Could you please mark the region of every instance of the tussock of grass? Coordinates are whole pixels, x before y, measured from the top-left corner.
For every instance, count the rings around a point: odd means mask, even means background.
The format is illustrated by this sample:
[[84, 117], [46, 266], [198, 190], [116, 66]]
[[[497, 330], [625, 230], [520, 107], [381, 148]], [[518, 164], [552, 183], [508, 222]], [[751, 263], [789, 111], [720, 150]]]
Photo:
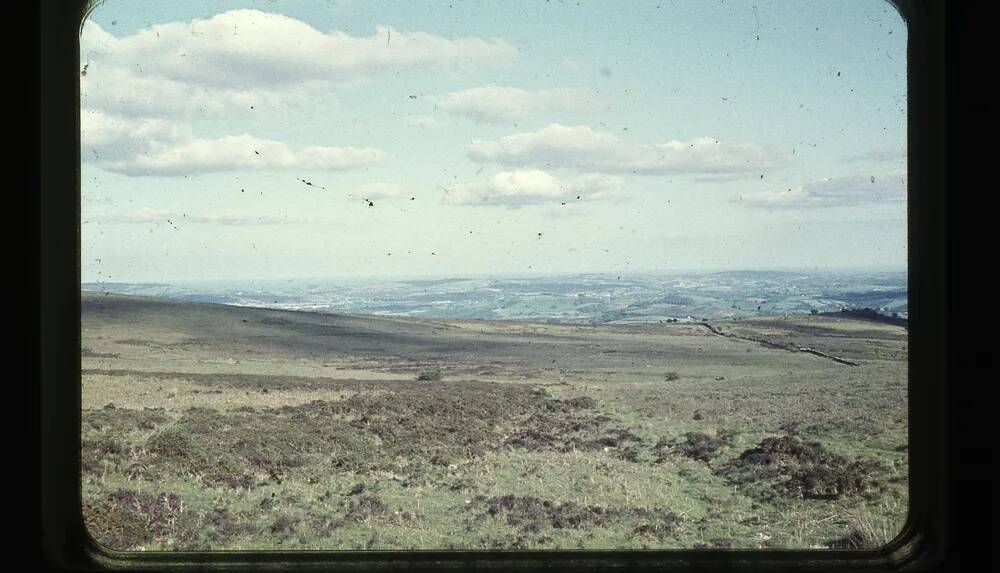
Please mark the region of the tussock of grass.
[[418, 374], [416, 378], [419, 381], [437, 381], [442, 380], [444, 376], [442, 371], [440, 369], [431, 370], [423, 371]]

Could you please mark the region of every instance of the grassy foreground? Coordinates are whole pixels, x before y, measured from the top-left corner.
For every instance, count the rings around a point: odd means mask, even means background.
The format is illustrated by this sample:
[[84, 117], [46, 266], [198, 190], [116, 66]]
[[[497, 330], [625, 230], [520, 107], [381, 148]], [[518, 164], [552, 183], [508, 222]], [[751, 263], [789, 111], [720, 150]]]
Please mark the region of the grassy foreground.
[[[712, 323], [730, 338], [696, 325], [587, 326], [322, 315], [83, 293], [82, 478], [85, 523], [95, 539], [111, 548], [133, 550], [338, 549], [870, 548], [890, 541], [902, 528], [907, 510], [906, 330], [898, 326], [822, 316], [757, 319]], [[857, 367], [746, 340], [756, 338], [791, 348], [807, 347], [856, 362]]]

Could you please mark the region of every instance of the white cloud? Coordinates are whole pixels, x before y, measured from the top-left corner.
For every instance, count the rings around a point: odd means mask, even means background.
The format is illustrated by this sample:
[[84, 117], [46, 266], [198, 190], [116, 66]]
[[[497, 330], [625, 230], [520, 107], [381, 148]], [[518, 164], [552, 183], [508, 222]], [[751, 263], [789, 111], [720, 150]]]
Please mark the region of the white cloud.
[[459, 38], [450, 39], [422, 32], [409, 32], [381, 25], [372, 36], [356, 37], [337, 31], [324, 33], [301, 21], [283, 15], [253, 10], [233, 10], [205, 19], [155, 25], [120, 39], [106, 32], [93, 20], [84, 23], [81, 40], [81, 66], [86, 66], [86, 74], [80, 79], [84, 106], [123, 114], [138, 113], [162, 114], [200, 111], [220, 113], [232, 108], [246, 110], [251, 105], [280, 105], [285, 99], [374, 76], [409, 69], [435, 67], [472, 69], [483, 64], [509, 61], [517, 57], [517, 50], [502, 39]]
[[408, 32], [386, 26], [377, 27], [373, 36], [357, 37], [338, 31], [322, 32], [295, 18], [253, 10], [234, 10], [208, 18], [154, 25], [128, 36], [116, 37], [89, 20], [84, 23], [81, 39], [81, 83], [83, 160], [95, 162], [107, 170], [126, 175], [178, 175], [242, 169], [297, 169], [342, 170], [368, 165], [384, 157], [383, 151], [367, 147], [335, 147], [316, 145], [294, 149], [284, 143], [243, 134], [212, 138], [197, 138], [190, 127], [193, 116], [251, 114], [306, 103], [336, 85], [364, 81], [373, 75], [436, 67], [453, 70], [512, 60], [518, 51], [502, 39], [459, 38], [450, 39], [422, 32]]
[[560, 71], [569, 72], [579, 72], [587, 69], [588, 64], [581, 60], [569, 58], [564, 58], [558, 63], [557, 67]]
[[509, 167], [541, 167], [568, 168], [605, 173], [663, 174], [693, 174], [697, 175], [746, 173], [785, 165], [790, 161], [787, 156], [767, 147], [752, 143], [738, 144], [723, 143], [709, 137], [653, 144], [631, 141], [606, 132], [597, 132], [587, 126], [567, 126], [552, 124], [538, 131], [514, 134], [495, 141], [474, 140], [467, 148], [470, 158], [479, 162], [493, 162]]
[[907, 148], [903, 146], [901, 147], [886, 147], [871, 149], [858, 154], [847, 156], [844, 160], [855, 162], [861, 161], [876, 162], [887, 162], [904, 161], [907, 156]]
[[157, 118], [132, 118], [86, 110], [81, 110], [81, 139], [84, 160], [103, 161], [120, 160], [133, 155], [153, 152], [175, 142], [191, 138], [190, 130], [178, 122]]
[[274, 215], [256, 215], [244, 213], [230, 212], [191, 214], [162, 210], [144, 208], [136, 211], [103, 217], [98, 220], [104, 223], [138, 224], [149, 223], [160, 223], [177, 225], [186, 223], [197, 224], [208, 224], [242, 226], [247, 225], [270, 225], [285, 224], [291, 222], [287, 217], [281, 217]]
[[439, 126], [442, 124], [432, 116], [412, 116], [407, 118], [405, 123], [410, 126], [425, 128], [434, 128]]
[[271, 89], [222, 89], [199, 86], [171, 79], [143, 71], [109, 67], [103, 69], [92, 63], [86, 76], [81, 77], [81, 104], [84, 109], [97, 110], [124, 116], [153, 116], [179, 118], [195, 115], [244, 115], [254, 112], [271, 111], [300, 104], [306, 100], [308, 91], [306, 84], [295, 90], [289, 88], [282, 91]]
[[482, 86], [448, 94], [438, 107], [448, 112], [466, 117], [479, 122], [488, 123], [501, 123], [521, 120], [536, 112], [545, 111], [587, 111], [601, 108], [602, 100], [590, 91], [581, 89], [556, 89], [531, 91], [513, 87], [491, 86]]
[[386, 155], [383, 151], [373, 148], [310, 146], [294, 149], [281, 142], [253, 137], [247, 134], [208, 139], [192, 137], [190, 131], [174, 122], [152, 118], [129, 118], [87, 111], [81, 113], [81, 138], [83, 146], [83, 158], [109, 171], [130, 176], [177, 176], [200, 173], [238, 170], [289, 169], [337, 171], [361, 167], [378, 162]]
[[529, 204], [575, 200], [577, 196], [582, 197], [600, 197], [622, 187], [623, 183], [620, 178], [597, 174], [587, 174], [568, 179], [562, 179], [543, 170], [525, 170], [498, 172], [485, 184], [461, 184], [447, 190], [444, 198], [445, 202], [458, 205], [498, 205], [513, 207]]
[[751, 207], [767, 209], [805, 209], [870, 204], [880, 202], [894, 202], [905, 201], [907, 188], [907, 175], [905, 171], [875, 174], [858, 174], [829, 178], [782, 190], [774, 190], [740, 196], [733, 201]]
[[395, 184], [383, 182], [375, 182], [364, 185], [358, 189], [357, 193], [366, 199], [385, 199], [394, 198], [402, 196], [403, 192], [399, 186]]

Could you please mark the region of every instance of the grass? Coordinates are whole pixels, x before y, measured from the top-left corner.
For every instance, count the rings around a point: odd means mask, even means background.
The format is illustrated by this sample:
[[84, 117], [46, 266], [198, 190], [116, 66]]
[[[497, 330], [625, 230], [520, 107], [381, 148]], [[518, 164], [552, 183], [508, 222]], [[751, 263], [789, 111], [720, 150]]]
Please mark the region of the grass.
[[[257, 349], [253, 361], [226, 363], [247, 336], [212, 347], [185, 343], [184, 318], [137, 320], [120, 305], [121, 321], [85, 315], [82, 446], [83, 513], [89, 531], [106, 546], [126, 550], [403, 549], [871, 548], [888, 542], [902, 527], [908, 506], [904, 363], [872, 358], [856, 369], [757, 346], [748, 355], [743, 344], [674, 325], [661, 327], [675, 334], [620, 327], [603, 330], [507, 323], [443, 326], [416, 322], [391, 323], [429, 346], [384, 347], [382, 358], [319, 355], [294, 348]], [[232, 319], [241, 329], [262, 312], [242, 308]], [[198, 307], [199, 329], [211, 328], [210, 310]], [[476, 348], [472, 354], [439, 354], [441, 348]], [[582, 347], [580, 356], [562, 366], [552, 363]], [[530, 347], [518, 346], [522, 336], [535, 337]]]
[[[878, 499], [905, 499], [905, 491], [874, 458], [849, 459], [813, 443], [782, 435], [743, 447], [742, 434], [684, 432], [669, 437], [657, 426], [633, 425], [603, 409], [597, 399], [558, 398], [546, 390], [525, 385], [445, 382], [431, 385], [413, 382], [393, 391], [275, 408], [218, 410], [194, 407], [172, 416], [160, 410], [109, 409], [85, 412], [84, 453], [88, 524], [98, 540], [120, 548], [244, 549], [269, 540], [279, 546], [352, 549], [372, 547], [479, 547], [498, 548], [577, 547], [602, 548], [683, 547], [834, 546], [857, 530], [864, 535], [851, 542], [869, 546], [894, 534], [905, 505], [879, 506], [863, 494], [877, 492]], [[817, 513], [840, 512], [846, 517], [809, 526]]]

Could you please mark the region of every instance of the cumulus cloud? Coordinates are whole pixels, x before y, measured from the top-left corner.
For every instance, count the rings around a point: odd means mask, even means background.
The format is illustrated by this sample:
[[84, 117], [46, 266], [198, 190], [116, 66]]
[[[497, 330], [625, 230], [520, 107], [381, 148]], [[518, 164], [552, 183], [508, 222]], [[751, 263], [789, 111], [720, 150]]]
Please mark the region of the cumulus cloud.
[[528, 204], [546, 203], [573, 200], [577, 197], [597, 197], [606, 195], [622, 187], [623, 183], [621, 178], [598, 174], [588, 174], [566, 179], [558, 177], [543, 170], [532, 169], [528, 170], [506, 171], [497, 173], [488, 182], [481, 184], [460, 184], [446, 190], [444, 199], [446, 203], [458, 205], [499, 205], [509, 207], [516, 207]]
[[194, 115], [228, 115], [275, 110], [301, 104], [307, 100], [311, 87], [303, 84], [297, 91], [290, 88], [281, 91], [274, 89], [223, 89], [198, 86], [149, 73], [149, 68], [122, 69], [109, 67], [101, 68], [99, 63], [87, 65], [88, 75], [81, 77], [81, 104], [84, 109], [99, 110], [130, 117], [151, 116], [185, 118]]
[[442, 125], [433, 116], [411, 116], [405, 120], [406, 125], [411, 126], [425, 128], [434, 128]]
[[448, 94], [438, 107], [450, 113], [463, 116], [482, 123], [502, 123], [521, 120], [536, 112], [565, 110], [578, 111], [587, 111], [597, 109], [601, 106], [601, 100], [588, 90], [576, 89], [527, 90], [513, 87], [491, 86], [482, 86]]
[[703, 137], [685, 141], [671, 141], [664, 143], [643, 143], [630, 140], [609, 133], [595, 131], [587, 126], [568, 126], [552, 124], [537, 131], [513, 134], [494, 141], [475, 140], [466, 148], [470, 158], [479, 162], [492, 162], [509, 167], [536, 167], [569, 168], [602, 173], [669, 174], [737, 174], [784, 166], [789, 162], [788, 156], [765, 146], [751, 143], [738, 144], [724, 143], [710, 137]]
[[556, 67], [561, 71], [568, 72], [579, 72], [587, 69], [587, 63], [581, 60], [569, 58], [563, 58]]
[[123, 114], [140, 113], [223, 112], [230, 108], [245, 109], [252, 105], [276, 104], [286, 98], [294, 98], [303, 91], [325, 89], [334, 84], [353, 82], [376, 75], [410, 69], [435, 67], [471, 69], [482, 64], [513, 60], [518, 50], [502, 39], [461, 38], [451, 39], [422, 32], [411, 32], [380, 25], [371, 36], [352, 36], [341, 31], [323, 32], [297, 19], [274, 13], [245, 9], [222, 13], [207, 19], [153, 25], [129, 36], [118, 38], [102, 29], [96, 22], [86, 21], [81, 35], [81, 60], [87, 71], [80, 80], [84, 106]]
[[773, 190], [737, 197], [734, 202], [751, 207], [767, 209], [807, 209], [905, 201], [907, 188], [907, 175], [904, 170], [875, 175], [859, 174], [829, 178], [781, 190]]
[[203, 19], [154, 25], [127, 36], [115, 37], [91, 19], [84, 23], [81, 38], [81, 86], [83, 159], [116, 173], [134, 176], [158, 175], [165, 176], [247, 169], [294, 169], [341, 170], [366, 166], [383, 158], [384, 151], [368, 147], [314, 145], [294, 148], [282, 142], [240, 134], [209, 138], [196, 137], [191, 127], [193, 117], [213, 114], [229, 118], [239, 114], [259, 113], [305, 103], [334, 86], [364, 81], [373, 76], [411, 69], [441, 68], [455, 70], [515, 59], [518, 50], [501, 39], [462, 38], [451, 39], [422, 32], [410, 32], [387, 26], [378, 27], [372, 36], [353, 36], [340, 31], [324, 32], [292, 17], [254, 10], [234, 10]]
[[394, 198], [402, 196], [403, 192], [399, 186], [395, 184], [383, 182], [375, 182], [364, 185], [358, 189], [357, 193], [367, 199], [385, 199]]
[[230, 212], [190, 214], [172, 211], [144, 208], [136, 211], [107, 216], [98, 220], [103, 223], [139, 224], [148, 223], [161, 223], [177, 225], [185, 223], [243, 226], [250, 225], [272, 225], [283, 224], [291, 222], [288, 218], [274, 215], [256, 215], [244, 213]]
[[138, 154], [123, 160], [106, 162], [101, 166], [110, 171], [130, 175], [148, 175], [175, 176], [188, 174], [236, 170], [289, 169], [338, 171], [364, 166], [379, 161], [384, 155], [383, 151], [372, 148], [309, 146], [294, 150], [282, 142], [258, 138], [246, 134], [210, 139], [194, 139], [148, 153]]
[[309, 146], [294, 149], [282, 142], [254, 137], [247, 134], [214, 138], [194, 138], [189, 130], [165, 120], [148, 118], [130, 118], [85, 111], [81, 114], [81, 135], [84, 159], [94, 162], [108, 171], [131, 176], [176, 176], [200, 173], [238, 170], [291, 169], [337, 171], [361, 167], [380, 161], [386, 155], [383, 151], [373, 148]]
[[886, 147], [871, 149], [858, 154], [848, 156], [844, 159], [854, 162], [862, 161], [875, 162], [892, 162], [905, 160], [907, 156], [907, 150], [905, 146], [899, 147]]
[[135, 118], [103, 113], [86, 109], [81, 111], [81, 140], [84, 159], [98, 161], [110, 161], [119, 160], [134, 155], [153, 152], [166, 146], [179, 141], [193, 138], [189, 128], [177, 122], [160, 118]]

